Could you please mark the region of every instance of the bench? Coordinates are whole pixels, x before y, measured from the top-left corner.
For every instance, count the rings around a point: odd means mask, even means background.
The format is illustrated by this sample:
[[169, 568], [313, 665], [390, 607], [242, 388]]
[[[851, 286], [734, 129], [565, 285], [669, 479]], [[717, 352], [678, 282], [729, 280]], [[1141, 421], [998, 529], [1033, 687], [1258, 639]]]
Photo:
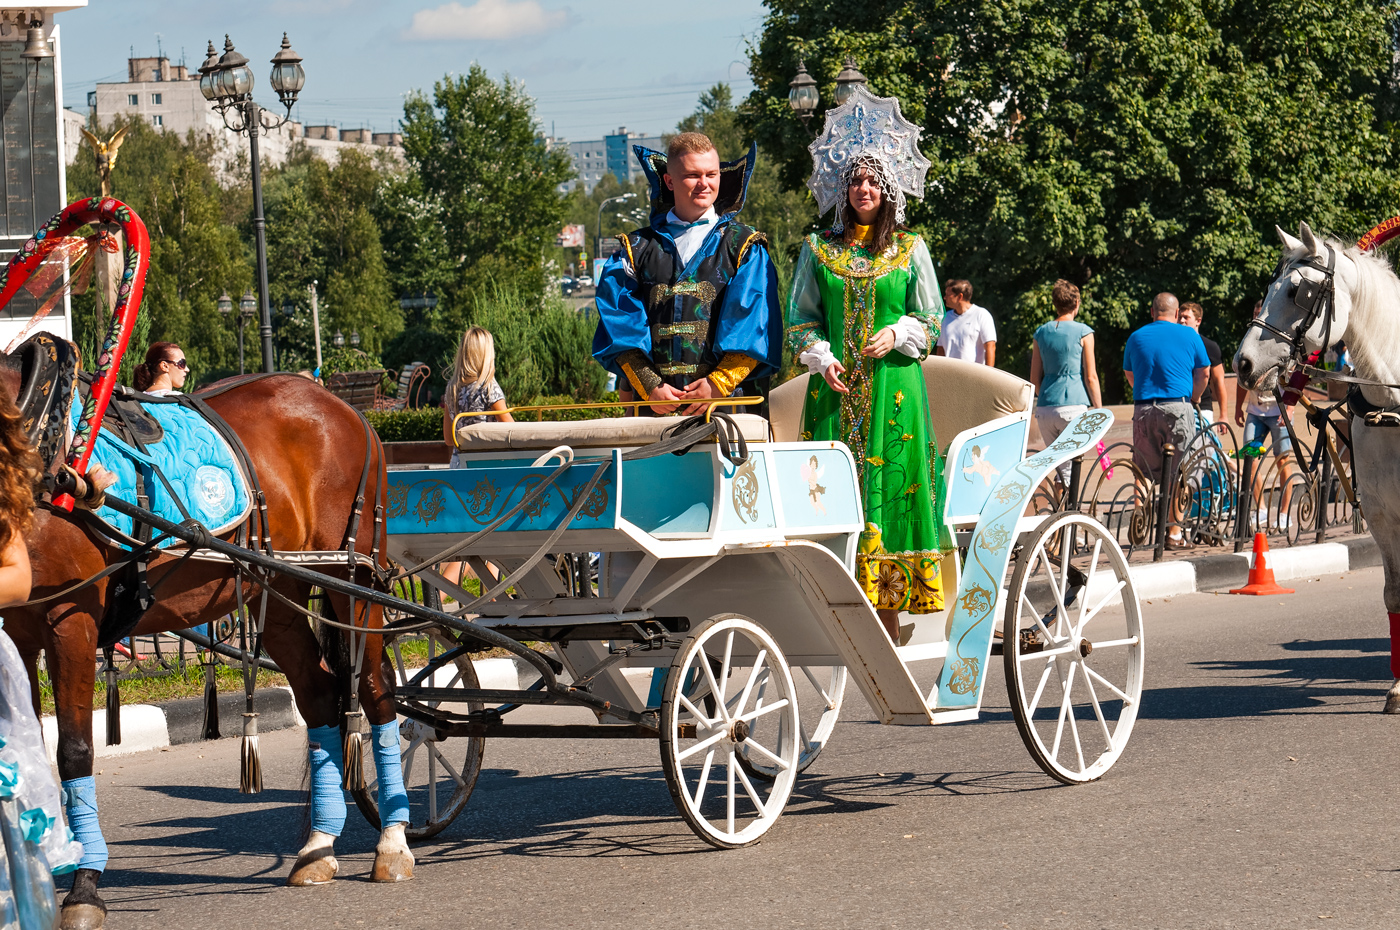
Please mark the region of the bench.
[[324, 381], [327, 389], [359, 411], [365, 411], [374, 407], [385, 369], [343, 372], [328, 375]]
[[426, 363], [415, 361], [404, 366], [398, 380], [395, 396], [376, 395], [374, 406], [374, 410], [387, 411], [421, 408], [427, 390], [431, 369]]

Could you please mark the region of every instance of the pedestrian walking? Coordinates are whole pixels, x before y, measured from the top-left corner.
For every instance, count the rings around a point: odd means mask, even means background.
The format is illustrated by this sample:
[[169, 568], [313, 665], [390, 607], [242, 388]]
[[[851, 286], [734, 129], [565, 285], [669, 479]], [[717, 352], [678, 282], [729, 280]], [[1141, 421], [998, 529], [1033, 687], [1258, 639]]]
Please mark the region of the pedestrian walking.
[[[1175, 296], [1166, 292], [1156, 295], [1149, 311], [1152, 321], [1134, 332], [1127, 341], [1124, 352], [1124, 371], [1134, 396], [1133, 435], [1133, 461], [1146, 478], [1170, 484], [1172, 476], [1162, 476], [1164, 445], [1173, 444], [1178, 452], [1184, 451], [1195, 432], [1195, 405], [1204, 389], [1209, 369], [1209, 359], [1200, 336], [1192, 329], [1178, 324], [1179, 304]], [[1184, 549], [1192, 546], [1182, 535], [1180, 523], [1180, 504], [1173, 495], [1166, 548]]]
[[1223, 357], [1218, 343], [1200, 333], [1200, 329], [1203, 318], [1203, 308], [1199, 303], [1185, 302], [1180, 305], [1178, 316], [1178, 323], [1189, 327], [1201, 336], [1210, 365], [1206, 386], [1197, 406], [1202, 419], [1208, 426], [1217, 419], [1213, 405], [1218, 402], [1221, 408], [1219, 418], [1223, 420], [1226, 400], [1224, 377]]
[[[1047, 447], [1054, 442], [1072, 419], [1092, 406], [1102, 406], [1094, 352], [1094, 331], [1087, 325], [1076, 320], [1081, 300], [1079, 288], [1062, 278], [1051, 289], [1055, 318], [1035, 330], [1033, 338], [1030, 379], [1036, 390], [1035, 418], [1042, 440]], [[1061, 489], [1069, 488], [1072, 463], [1066, 462], [1057, 467], [1056, 476]]]
[[994, 321], [988, 309], [972, 303], [973, 289], [971, 283], [964, 279], [952, 279], [945, 288], [944, 299], [947, 309], [943, 316], [940, 334], [935, 347], [935, 354], [995, 367], [996, 331]]

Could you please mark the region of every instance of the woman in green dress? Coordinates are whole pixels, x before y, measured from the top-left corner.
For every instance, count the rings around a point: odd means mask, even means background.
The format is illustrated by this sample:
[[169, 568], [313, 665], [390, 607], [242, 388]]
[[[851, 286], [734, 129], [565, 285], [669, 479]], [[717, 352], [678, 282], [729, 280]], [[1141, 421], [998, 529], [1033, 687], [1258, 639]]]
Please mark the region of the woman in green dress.
[[855, 155], [839, 175], [845, 192], [832, 230], [811, 235], [804, 244], [795, 272], [788, 310], [789, 346], [812, 374], [803, 410], [802, 439], [843, 441], [855, 455], [867, 523], [857, 558], [857, 577], [893, 640], [899, 641], [898, 612], [931, 613], [944, 608], [939, 560], [950, 544], [944, 537], [936, 506], [942, 495], [937, 445], [928, 414], [928, 401], [920, 364], [935, 343], [944, 309], [929, 252], [922, 238], [902, 228], [904, 197], [887, 161], [874, 153]]

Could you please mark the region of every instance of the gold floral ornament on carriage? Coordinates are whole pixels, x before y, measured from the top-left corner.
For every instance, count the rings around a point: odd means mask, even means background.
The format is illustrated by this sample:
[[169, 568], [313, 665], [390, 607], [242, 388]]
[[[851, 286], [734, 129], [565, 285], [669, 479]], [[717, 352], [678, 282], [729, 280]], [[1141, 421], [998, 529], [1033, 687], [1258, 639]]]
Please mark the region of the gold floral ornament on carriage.
[[926, 175], [931, 163], [917, 148], [922, 128], [903, 118], [897, 97], [876, 97], [863, 85], [856, 85], [846, 102], [827, 111], [823, 132], [808, 146], [815, 167], [807, 185], [816, 199], [819, 216], [836, 209], [834, 230], [841, 231], [843, 223], [841, 208], [853, 173], [862, 167], [874, 173], [885, 195], [895, 201], [897, 222], [905, 222], [907, 197], [922, 198]]

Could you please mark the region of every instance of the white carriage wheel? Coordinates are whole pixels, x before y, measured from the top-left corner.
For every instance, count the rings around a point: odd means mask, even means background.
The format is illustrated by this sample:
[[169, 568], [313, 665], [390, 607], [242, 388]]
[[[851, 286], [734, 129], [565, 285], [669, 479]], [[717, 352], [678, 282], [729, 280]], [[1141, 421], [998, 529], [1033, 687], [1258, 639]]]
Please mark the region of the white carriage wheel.
[[[793, 666], [791, 671], [797, 693], [798, 707], [799, 754], [797, 766], [798, 773], [805, 771], [816, 759], [828, 742], [839, 718], [848, 677], [846, 666]], [[742, 743], [739, 748], [739, 762], [751, 776], [771, 781], [781, 770], [756, 753], [750, 753]], [[782, 718], [770, 725], [765, 719], [758, 720], [751, 729], [757, 731], [769, 726], [782, 726]], [[761, 687], [768, 687], [766, 681]]]
[[1124, 555], [1109, 531], [1091, 517], [1073, 512], [1052, 515], [1025, 537], [1008, 594], [1003, 651], [1007, 685], [1018, 729], [1033, 758], [1047, 774], [1068, 785], [1099, 779], [1117, 761], [1128, 741], [1140, 707], [1144, 661], [1144, 642], [1140, 606]]
[[[465, 807], [481, 771], [485, 739], [476, 737], [439, 738], [432, 727], [400, 714], [398, 718], [403, 775], [410, 805], [410, 817], [405, 836], [414, 841], [433, 837], [447, 827]], [[438, 687], [479, 688], [479, 682], [470, 657], [464, 654], [450, 660], [433, 675], [433, 682], [420, 682]], [[352, 793], [358, 806], [372, 826], [379, 828], [377, 772], [368, 757], [365, 763], [366, 788]], [[456, 637], [445, 628], [435, 627], [427, 631], [429, 663], [460, 646]], [[409, 668], [404, 658], [402, 641], [397, 639], [389, 646], [389, 658], [394, 670], [396, 687], [407, 684], [421, 672], [419, 668]], [[481, 710], [483, 705], [472, 703], [465, 706], [472, 711]], [[426, 706], [435, 707], [444, 702], [424, 702]]]
[[[661, 709], [661, 757], [668, 788], [681, 814], [696, 834], [718, 848], [737, 848], [757, 842], [776, 821], [787, 804], [798, 769], [798, 708], [791, 674], [778, 644], [762, 626], [739, 615], [723, 614], [709, 619], [689, 635], [674, 656], [666, 682]], [[751, 758], [761, 758], [779, 773], [773, 780], [752, 779], [740, 762], [738, 747], [743, 746]], [[758, 722], [761, 739], [754, 734]]]

